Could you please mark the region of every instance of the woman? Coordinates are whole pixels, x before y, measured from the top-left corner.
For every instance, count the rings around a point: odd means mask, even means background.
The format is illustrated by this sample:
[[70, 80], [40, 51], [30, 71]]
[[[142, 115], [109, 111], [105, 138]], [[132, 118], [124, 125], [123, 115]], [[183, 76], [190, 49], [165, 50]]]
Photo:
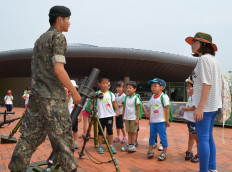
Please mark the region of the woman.
[[216, 171], [216, 149], [213, 137], [213, 133], [214, 119], [218, 111], [218, 109], [222, 107], [221, 92], [221, 78], [219, 66], [218, 62], [215, 57], [215, 51], [217, 51], [217, 46], [212, 43], [212, 38], [208, 33], [199, 32], [193, 37], [189, 37], [185, 39], [187, 43], [191, 45], [193, 54], [194, 57], [199, 57], [197, 64], [193, 72], [193, 79], [194, 83], [193, 90], [194, 88], [193, 101], [193, 105], [195, 108], [194, 117], [196, 121], [197, 137], [198, 135], [199, 147], [200, 172]]

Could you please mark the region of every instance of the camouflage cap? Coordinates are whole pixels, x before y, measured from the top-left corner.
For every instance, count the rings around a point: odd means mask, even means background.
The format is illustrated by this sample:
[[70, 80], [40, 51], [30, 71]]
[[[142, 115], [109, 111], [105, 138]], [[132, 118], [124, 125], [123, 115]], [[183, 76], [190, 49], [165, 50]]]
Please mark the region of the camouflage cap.
[[63, 17], [67, 17], [71, 16], [71, 12], [70, 9], [64, 6], [55, 6], [51, 8], [49, 13], [49, 17], [59, 17], [59, 16]]
[[203, 32], [199, 32], [197, 33], [196, 33], [194, 37], [188, 37], [184, 40], [189, 44], [192, 45], [193, 38], [194, 39], [202, 42], [209, 43], [210, 43], [212, 47], [214, 50], [215, 51], [217, 51], [217, 47], [215, 43], [214, 45], [212, 42], [212, 38], [211, 35]]

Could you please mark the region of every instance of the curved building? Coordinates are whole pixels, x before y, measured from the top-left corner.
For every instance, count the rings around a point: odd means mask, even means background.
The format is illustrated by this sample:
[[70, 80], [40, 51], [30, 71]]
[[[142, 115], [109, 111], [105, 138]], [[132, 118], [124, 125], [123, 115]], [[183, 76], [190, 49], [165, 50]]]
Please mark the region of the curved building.
[[[102, 75], [108, 76], [111, 81], [124, 80], [131, 80], [140, 81], [140, 87], [138, 91], [146, 92], [146, 88], [143, 86], [147, 81], [156, 77], [163, 78], [167, 83], [167, 91], [171, 94], [171, 88], [174, 83], [174, 87], [179, 87], [178, 84], [183, 86], [185, 80], [192, 72], [198, 60], [195, 58], [172, 54], [154, 51], [123, 48], [101, 47], [83, 44], [69, 44], [66, 53], [66, 63], [65, 67], [70, 77], [80, 81], [84, 76], [88, 76], [94, 67], [100, 69]], [[2, 101], [7, 90], [11, 89], [15, 98], [15, 105], [21, 105], [23, 101], [21, 98], [23, 91], [26, 86], [30, 86], [31, 69], [30, 65], [33, 49], [29, 48], [30, 49], [25, 49], [6, 51], [0, 52], [0, 97]], [[116, 82], [111, 82], [113, 89]], [[145, 83], [141, 82], [145, 80]], [[184, 93], [183, 97], [185, 97], [185, 93]], [[185, 92], [185, 89], [182, 91]]]

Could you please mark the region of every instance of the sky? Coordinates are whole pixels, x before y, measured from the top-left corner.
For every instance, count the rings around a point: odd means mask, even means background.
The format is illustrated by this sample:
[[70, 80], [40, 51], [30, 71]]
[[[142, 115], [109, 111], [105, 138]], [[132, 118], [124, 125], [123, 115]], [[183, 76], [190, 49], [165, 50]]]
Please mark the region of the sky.
[[116, 47], [142, 49], [183, 55], [191, 57], [191, 47], [185, 42], [185, 38], [189, 36], [194, 36], [196, 32], [205, 32], [211, 34], [213, 38], [213, 43], [217, 44], [218, 50], [216, 57], [220, 64], [221, 70], [224, 74], [232, 70], [232, 57], [230, 50], [232, 50], [232, 0], [196, 0], [192, 1], [188, 0], [98, 0], [13, 0], [6, 0], [0, 7], [0, 51], [29, 48], [33, 48], [35, 40], [50, 27], [48, 20], [48, 14], [51, 7], [55, 5], [63, 5], [69, 7], [72, 14], [70, 20], [71, 24], [69, 32], [65, 33], [68, 44], [73, 43], [79, 43], [88, 44], [105, 47]]

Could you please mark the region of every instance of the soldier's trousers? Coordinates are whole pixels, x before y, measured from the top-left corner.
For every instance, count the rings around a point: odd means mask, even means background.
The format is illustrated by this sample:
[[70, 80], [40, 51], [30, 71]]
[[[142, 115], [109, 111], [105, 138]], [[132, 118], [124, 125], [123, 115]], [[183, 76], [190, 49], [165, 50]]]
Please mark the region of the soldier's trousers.
[[78, 165], [71, 148], [73, 143], [72, 136], [72, 132], [71, 121], [67, 106], [66, 100], [57, 99], [53, 99], [30, 96], [28, 107], [25, 113], [25, 117], [23, 121], [20, 129], [21, 135], [15, 149], [8, 167], [12, 171], [26, 171], [29, 165], [32, 154], [36, 151], [36, 149], [45, 139], [48, 134], [49, 138], [54, 152], [57, 159], [61, 166], [63, 171], [67, 172], [76, 169]]

